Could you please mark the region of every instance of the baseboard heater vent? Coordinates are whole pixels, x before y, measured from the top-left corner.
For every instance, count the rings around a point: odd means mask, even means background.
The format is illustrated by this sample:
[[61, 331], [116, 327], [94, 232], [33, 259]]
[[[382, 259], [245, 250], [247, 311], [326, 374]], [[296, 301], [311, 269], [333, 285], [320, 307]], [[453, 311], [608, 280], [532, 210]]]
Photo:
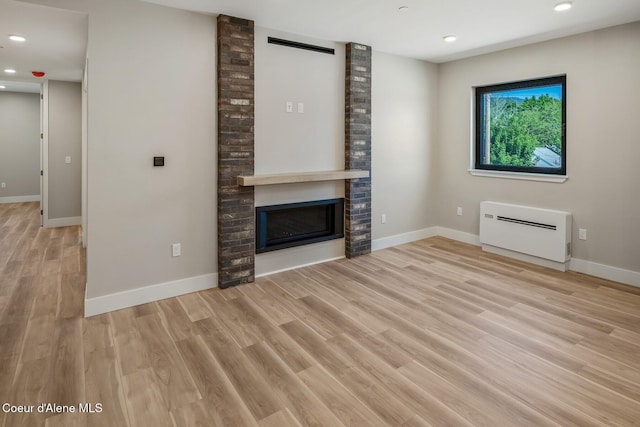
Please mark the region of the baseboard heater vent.
[[566, 271], [571, 255], [571, 243], [572, 215], [568, 212], [485, 201], [480, 205], [480, 240], [485, 250], [513, 256], [522, 259], [561, 270]]
[[506, 217], [502, 216], [498, 216], [497, 219], [498, 221], [502, 221], [514, 223], [529, 226], [543, 228], [552, 230], [556, 230], [557, 226], [549, 224], [544, 224], [531, 221], [527, 221], [519, 219]]
[[334, 55], [335, 53], [335, 49], [314, 45], [293, 41], [272, 37], [268, 37], [268, 43], [273, 44], [306, 50], [322, 53]]

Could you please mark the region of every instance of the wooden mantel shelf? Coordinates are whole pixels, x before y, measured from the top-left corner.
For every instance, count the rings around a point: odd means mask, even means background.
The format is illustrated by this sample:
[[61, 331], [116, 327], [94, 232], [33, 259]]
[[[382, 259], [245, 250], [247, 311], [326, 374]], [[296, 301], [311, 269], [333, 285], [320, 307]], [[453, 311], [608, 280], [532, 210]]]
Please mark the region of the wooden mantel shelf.
[[253, 186], [310, 182], [365, 178], [369, 177], [369, 171], [365, 170], [339, 170], [337, 171], [325, 171], [297, 173], [272, 174], [245, 176], [238, 176], [238, 186]]

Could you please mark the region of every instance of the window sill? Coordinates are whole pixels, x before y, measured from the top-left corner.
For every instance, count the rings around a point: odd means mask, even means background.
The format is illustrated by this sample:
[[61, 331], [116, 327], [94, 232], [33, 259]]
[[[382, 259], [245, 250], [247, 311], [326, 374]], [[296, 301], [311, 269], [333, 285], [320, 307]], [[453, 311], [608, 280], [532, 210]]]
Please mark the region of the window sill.
[[563, 183], [568, 179], [568, 175], [553, 175], [529, 173], [517, 172], [509, 172], [486, 170], [468, 169], [469, 173], [474, 176], [488, 177], [510, 179], [558, 183]]

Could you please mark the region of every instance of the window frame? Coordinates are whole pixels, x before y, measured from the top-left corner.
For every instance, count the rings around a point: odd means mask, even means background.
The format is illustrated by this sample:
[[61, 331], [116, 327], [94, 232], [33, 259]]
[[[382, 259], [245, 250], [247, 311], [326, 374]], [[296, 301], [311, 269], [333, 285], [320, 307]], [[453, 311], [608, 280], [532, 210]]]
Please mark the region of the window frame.
[[[566, 125], [566, 108], [567, 104], [566, 89], [566, 75], [556, 75], [554, 76], [516, 81], [511, 82], [479, 86], [474, 87], [473, 95], [474, 97], [474, 157], [473, 162], [474, 170], [478, 172], [498, 172], [502, 174], [514, 173], [518, 175], [527, 174], [547, 176], [566, 176], [567, 150]], [[483, 128], [484, 127], [483, 118], [484, 106], [482, 100], [484, 94], [493, 92], [506, 91], [516, 89], [534, 88], [552, 85], [561, 85], [562, 97], [561, 110], [562, 114], [561, 133], [561, 168], [554, 168], [502, 165], [483, 164], [481, 161]]]

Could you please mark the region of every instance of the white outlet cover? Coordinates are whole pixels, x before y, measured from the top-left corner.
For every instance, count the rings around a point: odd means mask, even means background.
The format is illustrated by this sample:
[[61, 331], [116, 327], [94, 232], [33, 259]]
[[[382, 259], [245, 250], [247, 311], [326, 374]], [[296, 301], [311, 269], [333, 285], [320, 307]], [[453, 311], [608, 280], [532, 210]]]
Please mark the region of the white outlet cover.
[[67, 164], [71, 164], [72, 160], [71, 161], [71, 156], [66, 156], [65, 159], [65, 163]]
[[304, 113], [304, 103], [300, 102], [298, 104], [298, 113]]
[[176, 243], [172, 244], [172, 253], [173, 257], [177, 257], [181, 255], [181, 244], [179, 243]]

